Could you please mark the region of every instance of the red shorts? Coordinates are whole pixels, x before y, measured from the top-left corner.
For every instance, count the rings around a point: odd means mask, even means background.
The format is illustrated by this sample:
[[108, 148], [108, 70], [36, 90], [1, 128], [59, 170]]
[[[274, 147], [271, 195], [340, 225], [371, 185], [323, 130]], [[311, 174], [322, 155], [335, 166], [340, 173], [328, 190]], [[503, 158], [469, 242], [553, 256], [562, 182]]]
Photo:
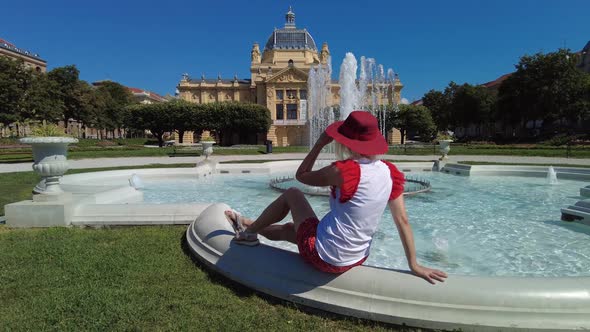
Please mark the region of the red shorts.
[[299, 227], [296, 234], [296, 239], [300, 256], [308, 263], [315, 267], [318, 270], [329, 273], [342, 273], [347, 271], [353, 267], [360, 265], [368, 258], [366, 257], [351, 265], [345, 266], [334, 266], [322, 260], [317, 251], [315, 246], [317, 227], [319, 223], [318, 219], [314, 217], [310, 217], [303, 222]]

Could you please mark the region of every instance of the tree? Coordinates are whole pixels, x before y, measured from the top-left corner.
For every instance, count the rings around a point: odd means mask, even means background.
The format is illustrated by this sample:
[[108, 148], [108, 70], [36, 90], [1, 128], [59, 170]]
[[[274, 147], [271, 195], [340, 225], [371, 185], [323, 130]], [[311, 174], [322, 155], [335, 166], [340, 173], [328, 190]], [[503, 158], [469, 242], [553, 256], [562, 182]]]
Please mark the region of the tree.
[[26, 88], [30, 83], [31, 77], [31, 72], [25, 69], [22, 60], [13, 60], [0, 55], [0, 123], [6, 126], [14, 122], [23, 120], [22, 108], [25, 96]]
[[108, 81], [103, 83], [98, 87], [97, 92], [102, 100], [102, 104], [103, 108], [101, 112], [102, 118], [99, 124], [100, 128], [112, 131], [116, 129], [120, 129], [125, 125], [126, 107], [130, 105], [134, 102], [132, 93], [127, 88], [120, 84], [115, 82]]
[[500, 85], [498, 97], [499, 118], [514, 124], [519, 124], [524, 127], [528, 121], [537, 120], [544, 120], [544, 126], [558, 120], [560, 124], [560, 130], [566, 129], [562, 120], [566, 120], [573, 124], [585, 116], [585, 107], [578, 107], [588, 100], [588, 74], [583, 72], [576, 68], [577, 56], [566, 49], [561, 49], [556, 52], [545, 54], [539, 53], [532, 56], [524, 55], [516, 66], [516, 71]]
[[52, 123], [56, 123], [63, 118], [64, 106], [63, 102], [59, 97], [59, 90], [60, 88], [57, 82], [50, 80], [46, 74], [42, 73], [32, 73], [31, 78], [27, 87], [22, 103], [22, 107], [21, 111], [23, 118], [40, 121], [47, 121]]
[[214, 103], [206, 104], [205, 113], [203, 119], [205, 124], [208, 128], [203, 129], [215, 130], [219, 137], [220, 141], [223, 141], [223, 137], [228, 133], [237, 133], [241, 135], [266, 132], [270, 128], [271, 122], [270, 115], [270, 111], [264, 106], [256, 104], [233, 102], [223, 102], [219, 103]]
[[80, 111], [83, 107], [81, 106], [79, 87], [80, 89], [79, 70], [73, 65], [70, 65], [56, 68], [47, 73], [49, 79], [56, 83], [55, 88], [56, 86], [55, 96], [63, 106], [62, 117], [66, 125], [68, 122], [70, 118], [79, 121], [81, 120]]
[[468, 127], [471, 124], [475, 124], [479, 126], [490, 124], [494, 118], [493, 113], [495, 105], [495, 98], [493, 94], [488, 91], [488, 89], [482, 86], [475, 86], [468, 84], [464, 84], [456, 88], [453, 99], [451, 103], [452, 114], [453, 116], [451, 123], [456, 126]]
[[173, 127], [178, 133], [178, 140], [182, 145], [184, 133], [189, 130], [197, 131], [201, 130], [200, 126], [202, 114], [199, 112], [200, 108], [195, 104], [182, 100], [173, 100], [163, 104], [164, 111], [168, 113], [172, 122]]
[[405, 138], [409, 131], [411, 131], [416, 135], [420, 136], [422, 140], [431, 140], [436, 132], [436, 126], [434, 122], [429, 109], [424, 106], [418, 105], [399, 105], [399, 111], [394, 113], [395, 114], [393, 120], [394, 127], [400, 130], [401, 138], [402, 139], [401, 143], [404, 144]]
[[157, 103], [155, 104], [140, 104], [128, 106], [125, 113], [125, 121], [127, 127], [139, 130], [149, 130], [158, 141], [160, 147], [164, 146], [163, 133], [174, 131], [174, 124], [170, 115], [166, 110], [166, 106], [165, 103]]
[[81, 128], [92, 127], [92, 128], [103, 129], [105, 128], [104, 121], [105, 117], [106, 103], [110, 99], [110, 95], [105, 91], [97, 89], [84, 81], [80, 81], [78, 85], [80, 102], [80, 108], [79, 112], [76, 116], [78, 119]]
[[442, 92], [435, 90], [431, 90], [423, 96], [422, 100], [424, 106], [430, 110], [433, 119], [437, 126], [437, 130], [442, 131], [450, 129], [454, 125], [452, 103], [456, 92], [459, 86], [455, 83], [451, 81], [444, 91]]

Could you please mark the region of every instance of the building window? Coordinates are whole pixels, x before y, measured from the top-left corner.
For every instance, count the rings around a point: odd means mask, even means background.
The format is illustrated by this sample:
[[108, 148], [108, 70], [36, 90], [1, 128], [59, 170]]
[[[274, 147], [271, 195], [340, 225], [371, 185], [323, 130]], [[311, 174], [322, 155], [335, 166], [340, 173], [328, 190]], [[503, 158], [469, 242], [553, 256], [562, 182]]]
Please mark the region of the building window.
[[284, 95], [283, 90], [276, 90], [276, 99], [278, 100], [282, 100], [284, 99]]
[[287, 98], [290, 99], [296, 99], [297, 97], [297, 91], [295, 90], [287, 90]]
[[300, 99], [305, 100], [307, 100], [307, 90], [301, 90], [299, 91], [300, 95]]
[[279, 120], [283, 120], [284, 118], [284, 105], [282, 104], [277, 104], [276, 107], [276, 119]]
[[292, 120], [296, 120], [297, 118], [297, 104], [287, 104], [287, 119]]

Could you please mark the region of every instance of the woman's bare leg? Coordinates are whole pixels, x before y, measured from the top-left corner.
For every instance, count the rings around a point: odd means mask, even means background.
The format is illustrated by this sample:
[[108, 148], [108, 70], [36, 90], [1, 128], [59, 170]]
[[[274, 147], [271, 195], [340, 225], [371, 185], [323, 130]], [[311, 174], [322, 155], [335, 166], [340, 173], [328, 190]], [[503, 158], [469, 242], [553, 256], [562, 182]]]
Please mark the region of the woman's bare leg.
[[[253, 222], [246, 219], [243, 224], [247, 226], [247, 232], [259, 233], [272, 240], [282, 240], [296, 243], [296, 232], [300, 224], [307, 219], [312, 217], [317, 218], [309, 203], [302, 192], [296, 188], [290, 188], [281, 195], [267, 207], [257, 219]], [[282, 225], [273, 225], [284, 219], [289, 213], [291, 212], [294, 222]]]
[[289, 188], [263, 211], [261, 215], [248, 227], [248, 231], [253, 232], [258, 232], [268, 226], [278, 222], [285, 218], [290, 211], [293, 218], [294, 225], [293, 229], [296, 232], [300, 224], [307, 219], [312, 217], [317, 218], [311, 206], [302, 192], [296, 188]]
[[[288, 223], [279, 225], [274, 224], [270, 225], [259, 231], [259, 234], [270, 240], [275, 241], [287, 241], [296, 244], [296, 233], [294, 229], [294, 225], [293, 221]], [[242, 223], [248, 228], [254, 221], [250, 219], [242, 217]]]

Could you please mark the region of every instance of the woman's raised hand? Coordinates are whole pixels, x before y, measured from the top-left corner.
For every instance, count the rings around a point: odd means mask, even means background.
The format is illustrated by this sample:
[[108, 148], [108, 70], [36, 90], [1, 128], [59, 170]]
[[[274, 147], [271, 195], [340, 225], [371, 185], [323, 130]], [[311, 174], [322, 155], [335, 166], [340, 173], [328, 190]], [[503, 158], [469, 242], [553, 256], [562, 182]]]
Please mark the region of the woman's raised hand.
[[324, 131], [320, 136], [317, 141], [316, 144], [323, 146], [324, 146], [332, 142], [333, 140], [334, 139], [330, 136]]
[[444, 279], [447, 278], [447, 274], [445, 272], [438, 270], [425, 267], [420, 265], [416, 265], [415, 267], [411, 268], [413, 274], [424, 279], [430, 283], [435, 285], [435, 280], [440, 282], [444, 282]]

